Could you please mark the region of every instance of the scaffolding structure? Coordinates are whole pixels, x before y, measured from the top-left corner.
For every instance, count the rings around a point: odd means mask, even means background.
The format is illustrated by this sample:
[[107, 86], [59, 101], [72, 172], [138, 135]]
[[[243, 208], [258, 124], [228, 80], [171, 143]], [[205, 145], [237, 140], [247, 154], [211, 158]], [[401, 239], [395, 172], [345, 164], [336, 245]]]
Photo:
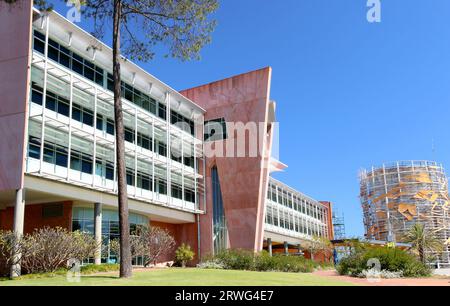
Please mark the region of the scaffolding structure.
[[427, 254], [431, 264], [441, 267], [450, 266], [450, 227], [448, 181], [443, 166], [435, 162], [425, 161], [408, 161], [385, 164], [377, 168], [372, 167], [370, 171], [366, 170], [360, 171], [360, 198], [364, 216], [364, 222], [367, 239], [391, 242], [401, 242], [405, 235], [414, 224], [419, 223], [423, 224], [426, 229], [434, 233], [444, 246], [444, 250], [439, 253]]
[[343, 214], [338, 214], [338, 212], [334, 211], [333, 212], [333, 221], [334, 239], [337, 240], [341, 240], [346, 238], [345, 225], [345, 219]]

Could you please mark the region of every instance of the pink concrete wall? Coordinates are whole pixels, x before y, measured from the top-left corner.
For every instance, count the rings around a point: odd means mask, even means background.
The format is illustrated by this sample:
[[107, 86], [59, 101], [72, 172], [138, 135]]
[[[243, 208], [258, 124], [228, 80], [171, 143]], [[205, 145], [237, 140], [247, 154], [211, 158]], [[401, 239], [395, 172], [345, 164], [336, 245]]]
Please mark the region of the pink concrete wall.
[[29, 80], [32, 13], [32, 0], [20, 0], [12, 5], [0, 0], [0, 40], [2, 44], [0, 48], [0, 166], [0, 191], [21, 188], [23, 184], [24, 158], [25, 154], [24, 142], [26, 130], [27, 104], [29, 93]]
[[[262, 135], [258, 135], [263, 141], [263, 152], [256, 157], [233, 157], [216, 157], [207, 159], [206, 172], [207, 214], [201, 217], [201, 244], [202, 256], [213, 252], [212, 227], [212, 208], [211, 168], [215, 165], [218, 169], [228, 230], [229, 248], [242, 248], [257, 251], [261, 250], [263, 242], [264, 206], [267, 190], [268, 166], [271, 144], [271, 131]], [[206, 111], [205, 120], [215, 119], [224, 117], [227, 122], [246, 122], [264, 123], [267, 127], [269, 105], [271, 72], [271, 67], [259, 70], [183, 91], [181, 93], [203, 107]], [[228, 132], [228, 140], [222, 142], [225, 148], [234, 140], [236, 134]], [[247, 154], [250, 148], [246, 147]]]

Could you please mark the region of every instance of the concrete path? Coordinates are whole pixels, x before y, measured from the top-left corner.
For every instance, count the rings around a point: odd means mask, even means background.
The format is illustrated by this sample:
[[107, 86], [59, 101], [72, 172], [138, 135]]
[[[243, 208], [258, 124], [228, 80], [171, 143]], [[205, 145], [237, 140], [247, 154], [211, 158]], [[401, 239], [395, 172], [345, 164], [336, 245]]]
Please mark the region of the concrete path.
[[313, 274], [342, 281], [349, 282], [357, 285], [364, 286], [450, 286], [450, 277], [440, 277], [436, 276], [429, 278], [422, 278], [412, 279], [408, 278], [396, 279], [382, 279], [374, 281], [370, 281], [367, 279], [359, 278], [355, 278], [347, 276], [340, 276], [337, 272], [333, 270], [327, 271], [318, 271], [313, 273]]

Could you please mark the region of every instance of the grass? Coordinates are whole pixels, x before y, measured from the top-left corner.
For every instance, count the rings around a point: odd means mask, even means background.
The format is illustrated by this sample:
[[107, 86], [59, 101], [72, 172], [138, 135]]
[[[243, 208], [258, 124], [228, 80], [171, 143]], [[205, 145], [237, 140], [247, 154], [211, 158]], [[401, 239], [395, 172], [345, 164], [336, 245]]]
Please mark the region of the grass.
[[117, 272], [89, 275], [83, 275], [80, 282], [68, 282], [65, 276], [59, 275], [52, 277], [37, 278], [33, 279], [29, 278], [25, 278], [17, 280], [8, 280], [0, 281], [0, 286], [93, 286], [97, 285], [104, 286], [348, 286], [353, 284], [336, 280], [332, 280], [324, 277], [306, 273], [259, 272], [245, 271], [215, 270], [189, 269], [162, 269], [160, 270], [136, 271], [131, 279], [119, 279]]

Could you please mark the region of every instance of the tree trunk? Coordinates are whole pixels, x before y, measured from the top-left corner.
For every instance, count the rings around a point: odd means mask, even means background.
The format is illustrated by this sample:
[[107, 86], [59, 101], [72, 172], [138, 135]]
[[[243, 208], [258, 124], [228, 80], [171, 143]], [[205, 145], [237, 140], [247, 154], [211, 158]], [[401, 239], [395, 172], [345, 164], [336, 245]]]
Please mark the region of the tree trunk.
[[117, 172], [118, 190], [119, 227], [120, 233], [120, 278], [128, 278], [132, 276], [132, 265], [130, 245], [128, 214], [127, 184], [126, 179], [125, 157], [124, 134], [123, 115], [121, 97], [120, 53], [120, 28], [121, 18], [122, 0], [114, 0], [113, 36], [113, 67], [115, 123]]
[[426, 262], [425, 257], [424, 250], [422, 246], [419, 246], [419, 257], [421, 262], [425, 264]]

